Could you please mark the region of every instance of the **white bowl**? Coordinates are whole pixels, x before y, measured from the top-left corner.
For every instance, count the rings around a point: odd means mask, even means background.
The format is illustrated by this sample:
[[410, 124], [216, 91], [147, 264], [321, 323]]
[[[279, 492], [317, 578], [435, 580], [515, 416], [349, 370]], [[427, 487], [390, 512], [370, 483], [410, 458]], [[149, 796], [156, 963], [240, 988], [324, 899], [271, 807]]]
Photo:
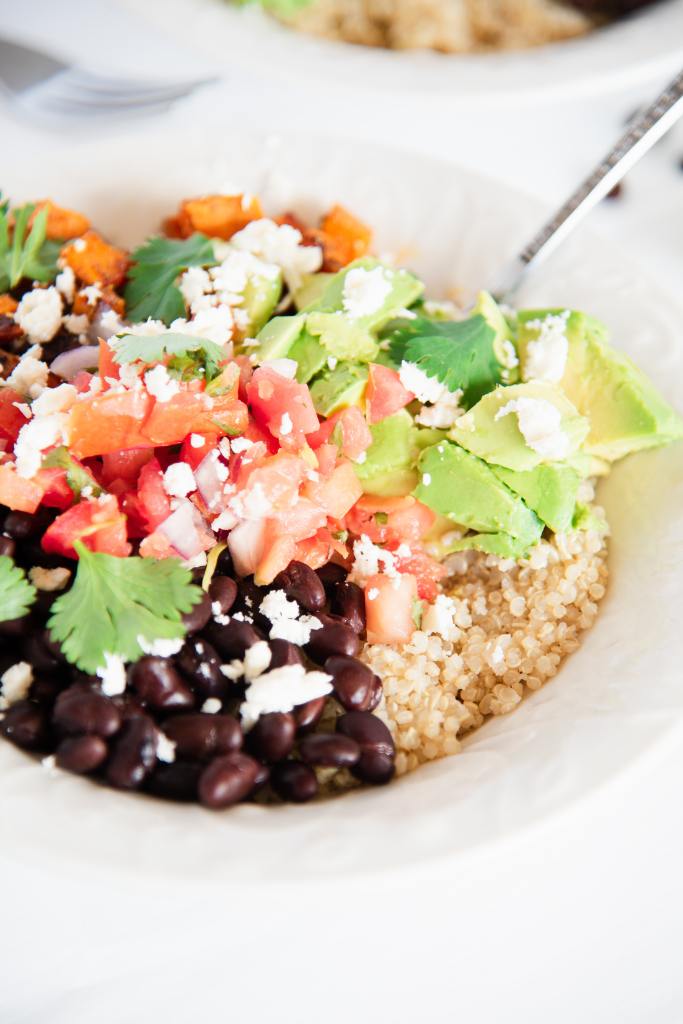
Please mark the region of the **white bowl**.
[[[62, 772], [51, 778], [38, 764], [8, 743], [0, 741], [0, 847], [2, 854], [56, 874], [64, 868], [101, 871], [111, 879], [123, 872], [226, 884], [364, 874], [465, 855], [483, 844], [502, 840], [588, 797], [680, 726], [683, 716], [681, 601], [683, 586], [683, 445], [631, 458], [617, 467], [600, 492], [612, 526], [610, 587], [597, 624], [555, 679], [511, 715], [489, 723], [467, 741], [463, 754], [429, 765], [383, 789], [368, 789], [315, 805], [262, 808], [245, 804], [222, 814], [116, 792]], [[378, 249], [404, 250], [436, 296], [457, 283], [467, 292], [482, 284], [534, 227], [542, 212], [535, 203], [499, 185], [440, 162], [386, 148], [323, 139], [291, 138], [279, 145], [232, 131], [229, 144], [214, 130], [183, 139], [150, 137], [121, 153], [120, 144], [71, 144], [49, 160], [33, 160], [20, 145], [5, 155], [3, 188], [16, 199], [47, 195], [84, 211], [114, 240], [134, 244], [185, 196], [236, 182], [263, 195], [269, 208], [318, 209], [339, 199], [376, 227]], [[624, 255], [587, 235], [577, 236], [527, 285], [522, 301], [584, 308], [607, 321], [617, 342], [647, 370], [668, 397], [680, 403], [683, 309], [633, 268]]]
[[148, 0], [142, 5], [136, 0], [117, 1], [148, 20], [170, 37], [204, 55], [238, 85], [240, 69], [255, 75], [280, 76], [318, 83], [317, 88], [371, 91], [417, 95], [422, 93], [468, 104], [481, 100], [507, 105], [524, 99], [538, 104], [564, 96], [575, 98], [608, 89], [625, 89], [646, 79], [662, 77], [679, 66], [683, 57], [683, 0], [668, 0], [578, 39], [520, 51], [473, 55], [446, 55], [430, 52], [397, 52], [319, 39], [289, 30], [257, 9], [238, 9], [227, 0]]

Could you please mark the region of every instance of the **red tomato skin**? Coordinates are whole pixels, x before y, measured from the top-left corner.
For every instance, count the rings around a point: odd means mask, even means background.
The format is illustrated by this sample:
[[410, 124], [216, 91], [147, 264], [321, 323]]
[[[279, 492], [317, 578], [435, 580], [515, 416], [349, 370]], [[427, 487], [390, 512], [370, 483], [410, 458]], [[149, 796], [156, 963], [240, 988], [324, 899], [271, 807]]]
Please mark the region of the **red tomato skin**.
[[368, 384], [366, 390], [366, 413], [369, 424], [374, 424], [379, 422], [403, 408], [413, 400], [415, 396], [404, 387], [397, 372], [389, 367], [378, 364], [370, 364]]
[[81, 501], [55, 519], [43, 536], [42, 545], [44, 551], [72, 558], [78, 557], [74, 547], [75, 541], [79, 540], [92, 551], [123, 557], [129, 555], [132, 549], [126, 538], [126, 519], [119, 509], [115, 496], [108, 496], [104, 500], [90, 499]]
[[[293, 451], [299, 450], [306, 442], [306, 435], [313, 433], [319, 428], [319, 421], [307, 386], [281, 376], [268, 367], [259, 367], [246, 386], [246, 391], [253, 414], [258, 424], [270, 432], [279, 442], [283, 448]], [[285, 420], [285, 429], [283, 433], [283, 419], [286, 415], [289, 419], [289, 423]]]
[[3, 388], [0, 392], [0, 439], [4, 439], [14, 445], [20, 430], [28, 421], [15, 403], [24, 404], [24, 399], [19, 393], [10, 388]]
[[129, 449], [153, 446], [141, 430], [155, 402], [143, 389], [135, 391], [115, 392], [110, 391], [76, 403], [70, 410], [67, 432], [71, 454], [78, 458], [107, 454]]
[[105, 340], [99, 340], [99, 354], [98, 373], [101, 379], [103, 389], [106, 390], [110, 386], [107, 382], [106, 378], [117, 380], [119, 379], [119, 366], [114, 360], [114, 355], [111, 348]]
[[346, 517], [346, 526], [349, 531], [357, 535], [365, 534], [375, 543], [386, 543], [395, 546], [403, 542], [410, 544], [419, 542], [432, 526], [436, 515], [426, 506], [419, 502], [412, 496], [384, 498], [364, 494]]
[[107, 453], [102, 456], [102, 468], [100, 478], [106, 488], [113, 480], [123, 480], [131, 486], [135, 485], [142, 467], [154, 457], [153, 451], [149, 448], [135, 448], [127, 450]]
[[66, 471], [57, 467], [40, 469], [34, 478], [43, 489], [42, 504], [49, 507], [65, 510], [72, 506], [74, 502], [74, 494], [68, 484]]
[[148, 533], [153, 532], [171, 513], [170, 499], [164, 488], [164, 482], [160, 464], [158, 459], [154, 458], [143, 466], [139, 474], [137, 495], [141, 511], [148, 524]]
[[[321, 427], [307, 438], [309, 445], [315, 450], [329, 442], [336, 443], [338, 436], [342, 455], [352, 459], [356, 459], [372, 445], [372, 435], [365, 419], [360, 409], [355, 405], [341, 410], [324, 422]], [[338, 426], [340, 431], [340, 436], [335, 432]]]
[[[217, 433], [213, 434], [198, 434], [195, 432], [186, 437], [183, 442], [180, 451], [179, 460], [185, 462], [194, 470], [198, 467], [209, 452], [216, 448], [219, 436]], [[202, 442], [201, 446], [196, 446], [192, 444], [192, 438], [201, 438]]]
[[410, 556], [403, 558], [397, 558], [396, 566], [399, 572], [412, 575], [417, 580], [417, 592], [420, 599], [433, 602], [439, 593], [438, 583], [449, 574], [444, 566], [420, 550], [411, 550]]

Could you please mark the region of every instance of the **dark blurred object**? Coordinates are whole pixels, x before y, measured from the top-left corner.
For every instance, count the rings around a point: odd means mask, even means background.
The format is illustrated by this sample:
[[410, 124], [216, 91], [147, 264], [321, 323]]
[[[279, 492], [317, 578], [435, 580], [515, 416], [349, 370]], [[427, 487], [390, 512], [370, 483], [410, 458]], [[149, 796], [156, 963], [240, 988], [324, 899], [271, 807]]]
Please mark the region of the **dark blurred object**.
[[596, 15], [611, 18], [618, 18], [631, 13], [638, 9], [653, 5], [660, 0], [564, 0], [565, 4], [590, 15]]

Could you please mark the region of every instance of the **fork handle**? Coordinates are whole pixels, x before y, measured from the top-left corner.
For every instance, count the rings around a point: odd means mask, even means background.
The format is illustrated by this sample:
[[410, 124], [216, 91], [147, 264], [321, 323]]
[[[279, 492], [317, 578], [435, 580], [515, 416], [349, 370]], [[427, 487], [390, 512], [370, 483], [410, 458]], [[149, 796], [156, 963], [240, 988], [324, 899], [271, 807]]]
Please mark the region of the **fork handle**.
[[500, 301], [510, 298], [519, 285], [529, 266], [538, 264], [554, 251], [595, 205], [604, 198], [645, 153], [667, 132], [683, 113], [683, 70], [665, 89], [652, 104], [639, 114], [619, 140], [595, 169], [505, 269], [492, 292]]

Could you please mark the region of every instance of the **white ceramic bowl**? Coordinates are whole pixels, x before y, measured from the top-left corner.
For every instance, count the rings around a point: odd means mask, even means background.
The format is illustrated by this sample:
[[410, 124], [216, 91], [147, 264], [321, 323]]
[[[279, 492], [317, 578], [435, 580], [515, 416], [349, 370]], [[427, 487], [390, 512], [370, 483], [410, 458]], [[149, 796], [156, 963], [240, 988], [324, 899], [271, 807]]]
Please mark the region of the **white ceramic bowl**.
[[[510, 836], [586, 798], [682, 724], [683, 715], [681, 602], [683, 573], [683, 445], [631, 458], [617, 468], [600, 492], [612, 525], [611, 584], [597, 624], [555, 679], [511, 715], [489, 723], [466, 742], [463, 754], [429, 765], [383, 789], [368, 789], [314, 805], [265, 809], [246, 805], [221, 814], [119, 793], [62, 772], [51, 778], [39, 765], [6, 742], [0, 742], [0, 848], [3, 854], [57, 875], [64, 868], [101, 871], [111, 879], [124, 871], [226, 884], [364, 874], [457, 857]], [[134, 244], [185, 196], [235, 183], [262, 194], [269, 209], [315, 210], [339, 199], [376, 226], [378, 249], [403, 249], [436, 296], [457, 283], [466, 292], [482, 284], [528, 234], [542, 213], [535, 203], [497, 184], [436, 161], [390, 149], [323, 139], [292, 138], [280, 145], [232, 132], [229, 145], [209, 130], [182, 140], [149, 137], [122, 152], [117, 144], [72, 144], [46, 162], [28, 158], [21, 146], [4, 159], [3, 188], [16, 199], [47, 195], [85, 211], [114, 240]], [[528, 285], [522, 301], [585, 308], [607, 321], [618, 343], [649, 372], [668, 397], [680, 404], [679, 380], [683, 379], [682, 309], [629, 264], [624, 255], [586, 235], [575, 237]]]
[[148, 0], [142, 5], [136, 0], [116, 0], [183, 45], [205, 55], [215, 68], [239, 83], [238, 71], [316, 82], [328, 89], [358, 90], [417, 95], [422, 93], [468, 104], [482, 100], [504, 105], [527, 100], [539, 104], [565, 96], [575, 98], [608, 89], [624, 89], [645, 79], [662, 77], [679, 66], [683, 57], [683, 0], [668, 0], [576, 40], [521, 51], [475, 55], [444, 55], [431, 52], [394, 52], [319, 39], [291, 31], [256, 9], [238, 9], [227, 0]]

